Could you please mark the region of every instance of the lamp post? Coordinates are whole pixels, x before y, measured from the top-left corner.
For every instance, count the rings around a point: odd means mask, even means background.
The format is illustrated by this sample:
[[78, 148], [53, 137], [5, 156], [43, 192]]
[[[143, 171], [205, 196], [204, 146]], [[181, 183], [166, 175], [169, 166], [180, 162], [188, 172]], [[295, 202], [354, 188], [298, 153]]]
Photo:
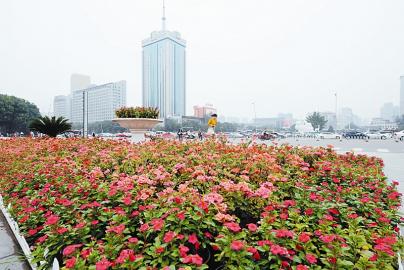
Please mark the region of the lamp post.
[[255, 132], [257, 132], [257, 127], [256, 118], [257, 120], [256, 111], [256, 107], [255, 102], [252, 102], [254, 115], [254, 120]]
[[335, 92], [335, 133], [338, 129], [338, 112], [337, 103], [338, 101], [337, 96], [337, 92]]
[[[83, 90], [83, 130], [82, 137], [85, 138], [86, 136], [86, 126], [88, 130], [88, 92], [85, 90]], [[87, 94], [87, 103], [86, 100], [86, 92]], [[87, 119], [87, 124], [86, 122]]]

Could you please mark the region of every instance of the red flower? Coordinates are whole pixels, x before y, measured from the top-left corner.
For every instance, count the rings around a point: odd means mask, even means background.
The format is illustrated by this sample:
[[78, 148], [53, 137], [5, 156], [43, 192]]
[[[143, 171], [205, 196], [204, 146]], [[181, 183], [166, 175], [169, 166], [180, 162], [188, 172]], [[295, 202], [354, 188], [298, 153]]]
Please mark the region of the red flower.
[[322, 235], [321, 237], [320, 235], [320, 240], [321, 240], [326, 243], [329, 243], [335, 240], [335, 235]]
[[273, 246], [272, 244], [270, 251], [275, 255], [288, 255], [288, 253], [287, 249], [278, 245], [274, 244]]
[[76, 263], [76, 258], [74, 257], [71, 258], [66, 260], [65, 266], [69, 269], [74, 267]]
[[233, 240], [231, 244], [231, 249], [237, 251], [238, 251], [242, 249], [243, 249], [244, 245], [242, 241], [237, 240]]
[[282, 213], [278, 216], [282, 219], [285, 220], [287, 220], [289, 216], [288, 217], [288, 213]]
[[105, 258], [102, 259], [102, 260], [96, 263], [96, 270], [107, 270], [111, 265], [112, 267], [112, 263]]
[[194, 233], [190, 235], [189, 234], [188, 241], [193, 244], [194, 244], [198, 242], [198, 239], [195, 233]]
[[164, 225], [164, 221], [161, 219], [153, 219], [151, 222], [154, 231], [160, 231]]
[[180, 245], [179, 248], [179, 252], [181, 257], [183, 258], [187, 256], [187, 252], [189, 251], [189, 248], [183, 245]]
[[70, 255], [71, 254], [75, 252], [73, 251], [77, 250], [75, 249], [82, 246], [82, 244], [74, 244], [72, 245], [66, 246], [63, 251], [63, 255], [66, 256]]
[[50, 215], [47, 219], [45, 223], [45, 225], [52, 225], [58, 222], [59, 218], [57, 215]]
[[298, 266], [297, 264], [296, 270], [308, 270], [309, 268], [305, 265], [303, 265], [299, 264]]
[[203, 260], [200, 256], [196, 254], [197, 255], [188, 255], [182, 259], [183, 263], [190, 264], [194, 264], [198, 266], [202, 265], [203, 261]]
[[253, 224], [254, 223], [251, 223], [247, 224], [248, 229], [252, 232], [255, 232], [257, 229], [258, 228], [257, 225]]
[[149, 225], [146, 223], [144, 224], [142, 224], [139, 229], [140, 232], [144, 232], [148, 230], [149, 229]]
[[37, 233], [37, 229], [30, 229], [29, 231], [28, 229], [28, 234], [31, 236], [35, 235]]
[[68, 231], [68, 229], [64, 227], [57, 229], [57, 232], [60, 234], [62, 234]]
[[134, 237], [132, 237], [128, 239], [128, 242], [131, 243], [137, 243], [138, 242], [138, 238]]
[[314, 264], [317, 263], [317, 257], [315, 255], [311, 254], [306, 254], [306, 258], [307, 260], [310, 264]]
[[275, 230], [275, 236], [278, 238], [293, 238], [294, 234], [293, 232], [285, 229], [281, 229], [279, 230]]
[[164, 252], [164, 247], [157, 247], [156, 249], [156, 253], [159, 254], [163, 252]]
[[228, 223], [224, 223], [224, 224], [230, 231], [237, 232], [241, 230], [240, 225], [234, 222], [226, 222]]
[[310, 235], [307, 233], [304, 232], [300, 234], [298, 239], [299, 241], [300, 242], [305, 243], [309, 241], [310, 241]]
[[166, 233], [165, 234], [163, 238], [164, 243], [168, 243], [172, 241], [175, 237], [176, 233], [172, 231], [170, 231]]
[[184, 220], [185, 218], [185, 213], [183, 212], [179, 212], [178, 214], [177, 212], [177, 216], [176, 214], [177, 218], [179, 218], [180, 220]]
[[122, 234], [125, 229], [125, 225], [123, 224], [113, 227], [111, 227], [105, 231], [109, 232], [115, 232], [117, 234]]
[[83, 258], [83, 259], [87, 259], [87, 258], [91, 253], [91, 249], [83, 249], [80, 254]]

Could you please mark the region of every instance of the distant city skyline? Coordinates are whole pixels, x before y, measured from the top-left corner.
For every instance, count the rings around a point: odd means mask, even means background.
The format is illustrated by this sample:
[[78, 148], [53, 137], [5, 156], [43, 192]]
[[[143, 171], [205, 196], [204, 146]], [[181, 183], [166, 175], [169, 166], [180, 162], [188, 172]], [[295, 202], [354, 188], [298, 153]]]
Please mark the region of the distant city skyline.
[[[225, 1], [170, 0], [167, 4], [170, 29], [179, 29], [189, 45], [187, 52], [187, 114], [192, 115], [192, 106], [196, 104], [214, 103], [220, 113], [229, 117], [254, 118], [252, 103], [255, 103], [257, 117], [274, 117], [279, 112], [291, 112], [297, 118], [304, 118], [309, 111], [334, 111], [334, 92], [338, 93], [338, 107], [350, 107], [356, 114], [368, 119], [379, 116], [381, 106], [389, 101], [400, 105], [400, 76], [404, 75], [404, 39], [401, 33], [404, 28], [404, 1], [395, 0], [382, 2], [374, 0], [306, 1], [291, 0], [287, 1], [257, 0], [235, 2]], [[51, 0], [33, 1], [3, 1], [0, 5], [0, 30], [3, 40], [0, 44], [0, 92], [26, 99], [38, 105], [42, 112], [49, 112], [53, 102], [53, 96], [63, 94], [69, 85], [68, 76], [73, 73], [91, 74], [96, 82], [127, 80], [128, 105], [142, 105], [142, 67], [141, 40], [160, 25], [161, 9], [161, 0], [139, 1], [126, 0], [109, 2], [71, 0], [57, 3]]]

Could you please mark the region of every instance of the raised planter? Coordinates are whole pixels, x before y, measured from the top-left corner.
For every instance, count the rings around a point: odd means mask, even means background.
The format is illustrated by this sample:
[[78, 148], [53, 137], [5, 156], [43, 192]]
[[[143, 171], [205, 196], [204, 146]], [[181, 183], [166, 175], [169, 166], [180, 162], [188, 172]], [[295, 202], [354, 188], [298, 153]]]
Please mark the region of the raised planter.
[[145, 132], [146, 132], [154, 127], [158, 124], [163, 122], [164, 121], [160, 119], [142, 118], [116, 118], [111, 121], [118, 123], [121, 127], [129, 129], [132, 135], [132, 140], [136, 142], [140, 142], [145, 140], [145, 135], [144, 137]]

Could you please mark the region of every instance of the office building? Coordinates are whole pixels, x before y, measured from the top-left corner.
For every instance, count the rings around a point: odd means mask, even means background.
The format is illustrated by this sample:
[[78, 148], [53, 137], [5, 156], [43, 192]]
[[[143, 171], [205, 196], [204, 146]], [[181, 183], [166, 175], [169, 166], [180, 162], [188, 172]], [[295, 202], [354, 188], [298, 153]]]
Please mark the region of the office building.
[[404, 115], [404, 75], [400, 77], [400, 116]]
[[59, 95], [54, 97], [53, 107], [54, 111], [53, 115], [57, 117], [63, 117], [67, 119], [70, 119], [71, 117], [70, 111], [71, 112], [70, 96]]
[[163, 9], [163, 23], [161, 31], [156, 31], [151, 33], [151, 37], [142, 41], [143, 53], [143, 106], [148, 107], [155, 107], [159, 109], [161, 118], [176, 116], [181, 116], [185, 115], [186, 105], [186, 78], [185, 80], [186, 68], [185, 53], [186, 41], [182, 39], [180, 33], [166, 30], [165, 6]]
[[115, 119], [115, 111], [119, 108], [126, 106], [126, 81], [121, 81], [117, 82], [102, 85], [94, 86], [84, 89], [73, 91], [71, 99], [71, 119], [73, 123], [83, 123], [83, 113], [88, 123], [110, 120]]
[[76, 90], [86, 89], [86, 88], [90, 87], [91, 83], [91, 79], [90, 76], [85, 75], [81, 74], [72, 74], [70, 79], [71, 91], [72, 92]]
[[399, 115], [400, 111], [400, 109], [398, 106], [394, 106], [394, 104], [390, 102], [383, 104], [383, 105], [380, 110], [380, 117], [385, 120], [390, 120], [388, 121], [394, 122]]

